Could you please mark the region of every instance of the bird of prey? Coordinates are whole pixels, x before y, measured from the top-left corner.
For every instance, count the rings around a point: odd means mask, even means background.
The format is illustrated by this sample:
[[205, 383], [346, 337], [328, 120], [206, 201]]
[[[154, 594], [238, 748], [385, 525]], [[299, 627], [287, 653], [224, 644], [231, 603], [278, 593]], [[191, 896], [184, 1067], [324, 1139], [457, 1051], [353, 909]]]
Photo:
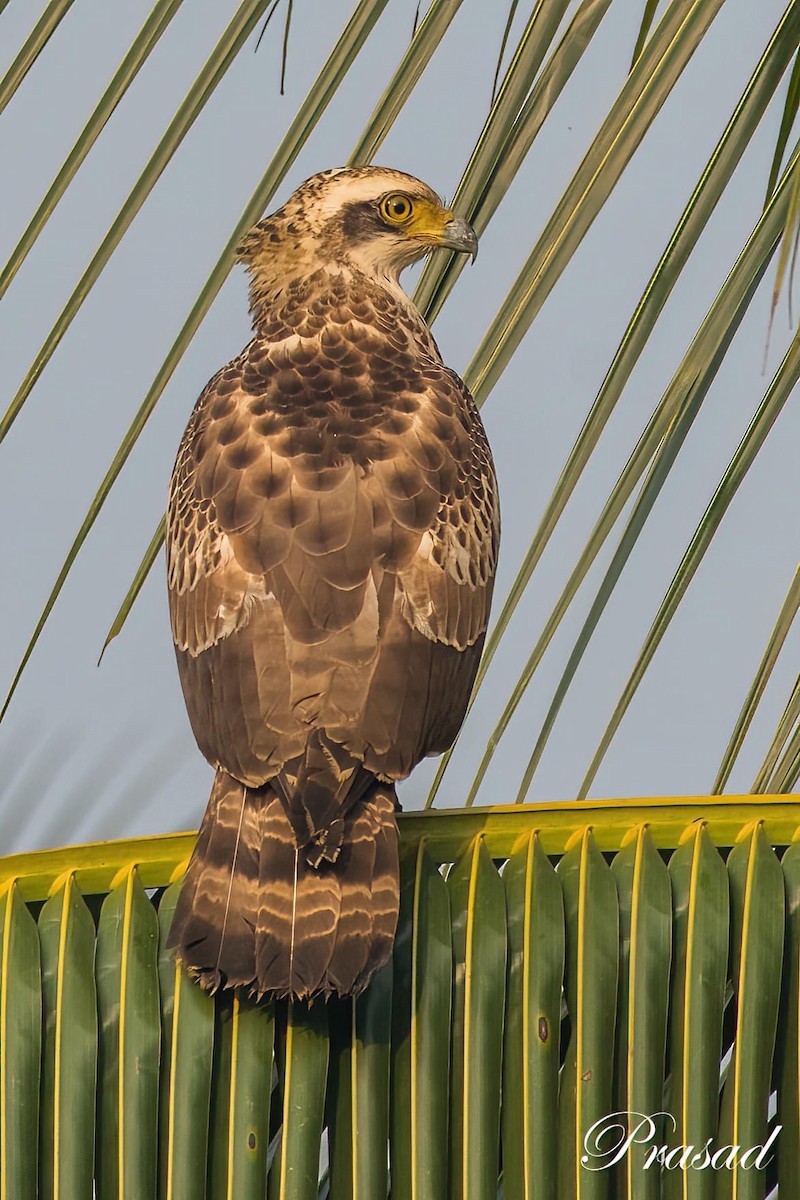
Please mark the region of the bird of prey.
[[475, 255], [475, 232], [418, 179], [384, 167], [327, 170], [304, 182], [281, 209], [261, 221], [243, 238], [238, 255], [249, 273], [254, 340], [204, 388], [182, 439], [171, 480], [167, 526], [169, 606], [181, 682], [195, 739], [217, 774], [176, 909], [170, 941], [178, 957], [205, 988], [242, 987], [255, 996], [357, 995], [391, 954], [398, 914], [398, 846], [395, 787], [423, 756], [439, 754], [452, 744], [463, 720], [486, 631], [499, 538], [499, 511], [492, 459], [476, 406], [461, 379], [444, 364], [426, 323], [398, 283], [400, 271], [438, 246]]

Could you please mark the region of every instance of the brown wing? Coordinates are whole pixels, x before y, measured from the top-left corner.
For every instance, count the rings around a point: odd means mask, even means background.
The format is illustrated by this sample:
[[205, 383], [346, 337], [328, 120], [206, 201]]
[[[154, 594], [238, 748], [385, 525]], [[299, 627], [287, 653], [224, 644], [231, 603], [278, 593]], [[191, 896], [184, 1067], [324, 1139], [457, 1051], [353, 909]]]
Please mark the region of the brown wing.
[[443, 751], [455, 737], [469, 696], [488, 616], [498, 537], [498, 515], [493, 466], [477, 411], [460, 381], [437, 360], [431, 341], [420, 347], [419, 331], [402, 326], [402, 316], [381, 296], [343, 299], [323, 316], [313, 310], [263, 331], [241, 356], [213, 380], [200, 400], [184, 437], [172, 481], [168, 521], [170, 608], [181, 677], [194, 733], [208, 760], [253, 787], [282, 772], [293, 782], [310, 737], [338, 781], [333, 806], [352, 790], [359, 763], [381, 777], [402, 778], [423, 755]]

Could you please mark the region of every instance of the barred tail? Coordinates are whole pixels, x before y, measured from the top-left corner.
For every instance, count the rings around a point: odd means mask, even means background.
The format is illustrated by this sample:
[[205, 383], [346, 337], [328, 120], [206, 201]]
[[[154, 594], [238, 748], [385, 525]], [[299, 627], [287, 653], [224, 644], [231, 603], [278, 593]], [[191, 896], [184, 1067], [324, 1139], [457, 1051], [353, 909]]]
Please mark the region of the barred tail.
[[176, 909], [170, 939], [177, 955], [205, 988], [244, 986], [257, 995], [307, 997], [316, 993], [346, 995], [358, 994], [391, 954], [398, 913], [398, 845], [393, 787], [375, 782], [345, 816], [341, 850], [335, 862], [324, 860], [312, 867], [298, 845], [282, 801], [269, 785], [253, 791], [219, 771]]

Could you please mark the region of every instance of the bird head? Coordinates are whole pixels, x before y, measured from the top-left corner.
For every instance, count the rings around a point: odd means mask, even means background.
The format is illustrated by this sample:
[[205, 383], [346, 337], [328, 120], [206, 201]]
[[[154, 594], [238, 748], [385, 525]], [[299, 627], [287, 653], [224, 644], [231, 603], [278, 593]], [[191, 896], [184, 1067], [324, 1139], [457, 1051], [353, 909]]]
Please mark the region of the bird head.
[[348, 266], [383, 282], [395, 283], [403, 269], [438, 247], [477, 256], [477, 236], [465, 218], [456, 216], [427, 185], [409, 174], [381, 167], [336, 168], [316, 175], [305, 181], [278, 211], [259, 222], [244, 238], [237, 252], [253, 277], [253, 294], [264, 296], [280, 285], [320, 267]]

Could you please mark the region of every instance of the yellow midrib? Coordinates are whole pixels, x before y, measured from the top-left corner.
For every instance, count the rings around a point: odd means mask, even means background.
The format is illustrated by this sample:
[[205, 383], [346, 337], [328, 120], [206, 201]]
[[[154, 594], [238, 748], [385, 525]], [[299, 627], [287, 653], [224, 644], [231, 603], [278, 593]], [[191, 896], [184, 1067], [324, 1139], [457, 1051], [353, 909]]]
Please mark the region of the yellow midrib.
[[531, 1156], [529, 1115], [531, 1111], [530, 1052], [530, 1023], [529, 1000], [531, 952], [531, 932], [533, 893], [535, 834], [531, 834], [528, 843], [526, 859], [525, 897], [523, 939], [523, 1000], [522, 1004], [523, 1024], [523, 1109], [522, 1113], [523, 1169], [523, 1180], [524, 1194], [527, 1198], [531, 1193]]
[[[688, 1086], [689, 1072], [690, 1017], [692, 997], [692, 962], [694, 946], [693, 935], [696, 912], [697, 890], [697, 882], [699, 873], [700, 845], [703, 829], [701, 824], [696, 832], [692, 860], [687, 928], [686, 972], [684, 1006], [684, 1031], [682, 1085], [682, 1124], [681, 1137], [682, 1141], [688, 1143], [689, 1137], [688, 1125], [689, 1121], [689, 1090]], [[688, 1200], [689, 1181], [687, 1172], [682, 1172], [683, 1177], [681, 1188], [684, 1200]]]
[[283, 1200], [286, 1195], [287, 1168], [287, 1142], [286, 1133], [290, 1126], [289, 1122], [293, 1045], [293, 1003], [290, 999], [288, 1006], [287, 1027], [285, 1045], [285, 1069], [283, 1119], [283, 1132], [281, 1148], [280, 1181], [279, 1200]]
[[[226, 1188], [226, 1194], [227, 1200], [234, 1200], [235, 1125], [236, 1115], [239, 1027], [240, 1019], [240, 1002], [238, 992], [234, 992], [231, 1022], [231, 1058], [228, 1138], [228, 1166]], [[281, 1171], [281, 1193], [283, 1190], [283, 1165]], [[289, 1034], [287, 1027], [287, 1059], [288, 1055]], [[286, 1127], [284, 1119], [284, 1137]], [[282, 1150], [282, 1161], [284, 1155]]]
[[475, 842], [470, 869], [467, 909], [465, 953], [464, 1012], [463, 1056], [462, 1065], [464, 1097], [463, 1102], [462, 1151], [463, 1199], [468, 1200], [471, 1193], [468, 1165], [469, 1146], [470, 1080], [469, 1047], [471, 1047], [471, 1001], [473, 950], [475, 897], [477, 889], [478, 865], [482, 842], [479, 836]]
[[584, 945], [586, 902], [586, 884], [589, 829], [584, 832], [582, 840], [579, 873], [577, 979], [577, 993], [578, 997], [577, 1012], [576, 1057], [576, 1133], [575, 1152], [576, 1174], [576, 1192], [579, 1198], [583, 1193], [580, 1170], [582, 1135], [582, 1090], [581, 1086], [583, 1079], [583, 1044], [584, 1038], [583, 1023], [585, 962], [584, 957]]
[[64, 884], [59, 932], [59, 941], [56, 992], [54, 1041], [54, 1103], [53, 1146], [53, 1192], [54, 1200], [59, 1200], [60, 1190], [60, 1166], [61, 1162], [60, 1143], [61, 1121], [61, 1052], [63, 1037], [63, 998], [64, 988], [66, 947], [69, 923], [69, 909], [74, 876], [70, 875]]
[[174, 982], [172, 1024], [172, 1038], [170, 1060], [167, 1154], [166, 1181], [166, 1200], [172, 1200], [174, 1184], [174, 1153], [176, 1092], [175, 1085], [177, 1069], [179, 1025], [179, 1017], [182, 979], [180, 967], [176, 964]]
[[420, 898], [420, 884], [425, 842], [424, 837], [419, 844], [415, 866], [412, 932], [410, 1054], [411, 1111], [410, 1130], [411, 1182], [412, 1200], [417, 1200], [418, 1192], [417, 1180], [418, 1166], [417, 1138], [416, 1133], [418, 1113], [417, 1044], [417, 967], [419, 943], [418, 938]]
[[8, 1199], [7, 1160], [7, 1121], [8, 1115], [6, 1091], [7, 1084], [8, 1010], [8, 971], [10, 952], [10, 926], [15, 883], [12, 879], [6, 895], [4, 922], [2, 965], [2, 980], [0, 980], [0, 1197], [4, 1200]]
[[125, 1181], [125, 1061], [128, 970], [130, 951], [129, 946], [133, 899], [133, 885], [135, 868], [131, 867], [127, 874], [125, 885], [125, 901], [123, 914], [122, 949], [120, 979], [120, 1006], [118, 1060], [118, 1196], [123, 1200], [126, 1192]]
[[351, 1029], [351, 1151], [352, 1177], [352, 1192], [353, 1200], [357, 1200], [360, 1191], [359, 1182], [357, 1153], [358, 1075], [359, 1066], [357, 1052], [357, 1002], [354, 997], [351, 1001], [352, 1010]]
[[[751, 903], [756, 854], [756, 842], [759, 826], [756, 825], [752, 834], [747, 867], [743, 905], [742, 939], [739, 969], [739, 986], [737, 996], [737, 1023], [734, 1062], [734, 1084], [732, 1126], [732, 1144], [737, 1144], [739, 1123], [739, 1099], [741, 1088], [742, 1005], [741, 998], [745, 994], [747, 967], [747, 949], [751, 914]], [[735, 1165], [732, 1174], [732, 1200], [738, 1199], [739, 1166]]]
[[[627, 1105], [629, 1112], [634, 1110], [632, 1095], [634, 1078], [634, 1044], [636, 997], [635, 985], [636, 979], [636, 965], [638, 941], [639, 897], [644, 841], [644, 829], [640, 829], [637, 836], [632, 883], [631, 920], [629, 962], [628, 1033], [627, 1070]], [[626, 1157], [626, 1170], [628, 1178], [628, 1196], [634, 1196], [633, 1179], [633, 1156], [629, 1153]]]

